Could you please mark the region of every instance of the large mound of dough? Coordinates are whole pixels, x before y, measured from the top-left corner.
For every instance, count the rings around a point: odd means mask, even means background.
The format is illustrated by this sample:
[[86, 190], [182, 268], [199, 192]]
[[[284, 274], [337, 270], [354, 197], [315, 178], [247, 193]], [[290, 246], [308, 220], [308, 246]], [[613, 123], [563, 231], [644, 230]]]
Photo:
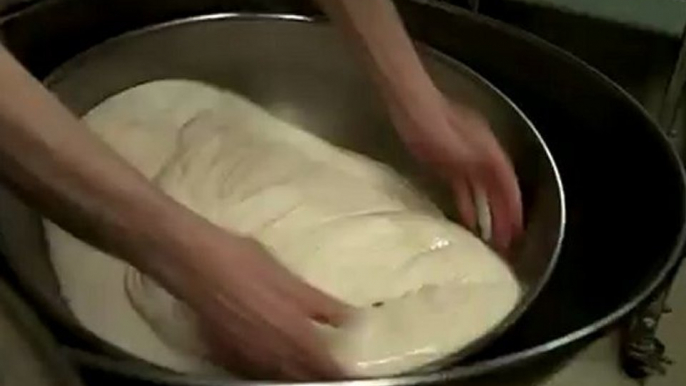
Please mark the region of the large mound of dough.
[[[94, 131], [170, 196], [221, 227], [253, 236], [270, 248], [281, 262], [309, 283], [357, 307], [356, 314], [347, 326], [339, 329], [321, 328], [335, 358], [352, 374], [365, 376], [394, 374], [409, 370], [459, 350], [492, 329], [507, 316], [519, 300], [520, 288], [506, 265], [475, 236], [444, 218], [440, 211], [392, 170], [378, 162], [334, 146], [269, 114], [258, 106], [234, 94], [192, 81], [164, 80], [140, 85], [107, 99], [84, 117]], [[98, 335], [131, 352], [156, 363], [189, 372], [208, 372], [216, 370], [205, 361], [205, 352], [188, 310], [153, 282], [119, 261], [94, 250], [48, 223], [52, 257], [65, 296], [79, 320]]]

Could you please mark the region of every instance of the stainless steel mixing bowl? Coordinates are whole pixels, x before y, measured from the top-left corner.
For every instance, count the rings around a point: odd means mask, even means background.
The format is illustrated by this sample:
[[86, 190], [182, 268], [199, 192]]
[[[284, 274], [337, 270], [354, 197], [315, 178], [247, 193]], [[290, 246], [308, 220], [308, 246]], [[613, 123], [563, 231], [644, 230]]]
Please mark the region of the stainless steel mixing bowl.
[[[331, 27], [302, 17], [283, 15], [251, 15], [226, 14], [191, 18], [132, 32], [106, 42], [74, 58], [50, 76], [46, 83], [76, 113], [81, 115], [107, 97], [143, 82], [164, 78], [184, 78], [204, 81], [241, 93], [286, 120], [294, 122], [333, 143], [365, 154], [391, 165], [430, 193], [449, 215], [453, 212], [448, 190], [427, 171], [414, 162], [398, 139], [371, 84], [342, 39]], [[435, 365], [446, 366], [475, 351], [494, 339], [520, 316], [537, 295], [550, 276], [560, 247], [565, 219], [562, 186], [553, 159], [532, 124], [510, 100], [485, 80], [462, 64], [427, 48], [420, 48], [427, 66], [438, 85], [447, 95], [480, 111], [489, 119], [494, 131], [514, 162], [524, 195], [527, 230], [517, 254], [508, 260], [524, 288], [524, 295], [517, 307], [499, 327], [464, 350]], [[41, 238], [39, 217], [7, 197], [0, 201], [0, 225], [17, 218], [27, 219], [23, 230], [4, 238], [3, 249], [21, 278], [31, 289], [59, 327], [111, 356], [126, 358], [126, 354], [95, 337], [76, 322], [59, 295], [59, 289], [45, 247], [31, 242], [30, 237]]]

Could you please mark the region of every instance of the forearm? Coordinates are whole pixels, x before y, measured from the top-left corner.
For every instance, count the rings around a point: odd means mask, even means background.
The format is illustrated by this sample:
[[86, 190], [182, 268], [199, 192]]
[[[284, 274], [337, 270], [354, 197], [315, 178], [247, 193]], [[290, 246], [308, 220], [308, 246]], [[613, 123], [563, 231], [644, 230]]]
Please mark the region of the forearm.
[[0, 48], [0, 175], [4, 181], [15, 187], [25, 199], [47, 216], [69, 231], [99, 247], [127, 259], [139, 267], [147, 264], [140, 252], [147, 249], [153, 250], [157, 243], [169, 242], [166, 235], [176, 231], [172, 228], [182, 221], [184, 213], [172, 200], [158, 190], [97, 138], [76, 118], [18, 64], [4, 48]]
[[430, 110], [435, 106], [439, 106], [440, 94], [427, 74], [413, 45], [391, 0], [316, 0], [338, 27], [345, 31], [352, 43], [356, 46], [387, 102], [403, 106], [423, 106]]

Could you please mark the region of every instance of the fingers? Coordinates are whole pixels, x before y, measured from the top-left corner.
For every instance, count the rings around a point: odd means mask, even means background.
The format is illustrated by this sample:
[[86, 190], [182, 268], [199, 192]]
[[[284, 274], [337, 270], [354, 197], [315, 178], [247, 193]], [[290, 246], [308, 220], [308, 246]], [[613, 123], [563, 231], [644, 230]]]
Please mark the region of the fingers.
[[[281, 292], [284, 302], [292, 302], [293, 308], [280, 325], [291, 337], [291, 342], [300, 348], [288, 356], [288, 364], [282, 362], [281, 374], [289, 379], [306, 381], [314, 379], [321, 380], [332, 380], [345, 378], [345, 374], [339, 366], [330, 355], [312, 323], [313, 320], [336, 327], [341, 326], [349, 317], [352, 312], [352, 307], [317, 289], [288, 272], [287, 277], [283, 277], [287, 290]], [[299, 364], [292, 364], [290, 358], [294, 358]]]
[[195, 265], [193, 270], [186, 270], [178, 282], [173, 282], [175, 293], [191, 307], [197, 316], [196, 322], [206, 342], [213, 360], [227, 367], [231, 372], [255, 378], [311, 381], [344, 378], [344, 373], [330, 354], [318, 333], [313, 317], [333, 323], [342, 321], [347, 310], [347, 306], [304, 283], [275, 260], [261, 244], [251, 239], [239, 237], [228, 237], [222, 232], [207, 232], [206, 236], [202, 264]]
[[490, 168], [493, 184], [497, 191], [501, 193], [506, 210], [510, 219], [510, 223], [516, 235], [522, 231], [523, 227], [523, 213], [521, 197], [521, 192], [515, 171], [504, 150], [500, 147], [495, 138], [491, 135], [487, 143], [489, 158], [491, 164]]
[[490, 243], [493, 239], [493, 229], [491, 208], [489, 204], [488, 196], [484, 190], [480, 185], [474, 186], [474, 200], [476, 208], [478, 224], [481, 238], [485, 241]]
[[[308, 380], [316, 379], [321, 380], [332, 380], [346, 378], [342, 369], [329, 353], [320, 337], [316, 332], [315, 328], [308, 320], [301, 317], [301, 319], [297, 320], [297, 325], [293, 326], [291, 331], [297, 334], [293, 337], [299, 346], [298, 352], [293, 352], [293, 356], [298, 356], [299, 365], [295, 368], [300, 368], [308, 372]], [[312, 374], [316, 377], [312, 379]]]
[[451, 187], [453, 192], [454, 197], [459, 219], [463, 225], [473, 232], [477, 232], [478, 218], [471, 186], [467, 179], [458, 178], [451, 183]]
[[514, 173], [507, 170], [503, 171], [502, 166], [491, 164], [479, 173], [479, 182], [483, 188], [486, 194], [491, 217], [491, 230], [492, 234], [491, 241], [492, 246], [501, 254], [507, 253], [513, 241], [521, 235], [523, 227], [522, 222], [522, 208], [519, 188]]
[[203, 319], [203, 332], [211, 350], [213, 360], [221, 364], [235, 374], [253, 379], [270, 380], [277, 379], [299, 381], [326, 380], [340, 379], [344, 377], [343, 371], [330, 355], [309, 317], [299, 309], [298, 305], [282, 294], [272, 292], [267, 298], [253, 297], [253, 303], [241, 310], [239, 318], [233, 318], [229, 323], [224, 317], [227, 313], [220, 310], [228, 305], [220, 303], [214, 305], [212, 315]]
[[514, 170], [509, 161], [503, 160], [501, 166], [496, 167], [497, 180], [500, 181], [501, 186], [500, 190], [502, 193], [506, 208], [511, 220], [510, 221], [510, 225], [513, 230], [513, 235], [515, 239], [523, 233], [524, 226], [523, 207], [520, 187]]
[[462, 171], [463, 175], [467, 175], [469, 179], [469, 184], [462, 183], [452, 187], [456, 197], [458, 209], [461, 213], [469, 213], [473, 205], [464, 202], [469, 195], [464, 186], [480, 187], [485, 190], [491, 211], [492, 236], [492, 242], [495, 248], [500, 252], [506, 251], [513, 240], [520, 236], [523, 231], [523, 214], [520, 189], [514, 169], [507, 155], [492, 132], [486, 119], [473, 110], [459, 104], [455, 104], [449, 110], [449, 117], [453, 126], [472, 150], [476, 158], [468, 163], [455, 163], [451, 166], [456, 169], [468, 167], [470, 170]]
[[314, 287], [292, 273], [285, 267], [273, 261], [273, 266], [270, 272], [272, 276], [270, 280], [280, 293], [290, 301], [295, 303], [302, 312], [315, 321], [337, 327], [344, 323], [352, 311], [352, 307]]
[[473, 186], [482, 186], [486, 191], [491, 211], [491, 219], [493, 236], [492, 240], [495, 248], [502, 253], [508, 250], [512, 241], [523, 234], [523, 211], [520, 190], [515, 171], [505, 151], [491, 131], [487, 121], [473, 111], [459, 106], [453, 108], [451, 117], [454, 126], [459, 126], [466, 130], [462, 133], [476, 149], [481, 162], [475, 163], [478, 169], [470, 173]]
[[[261, 356], [252, 360], [268, 361], [263, 363], [274, 370], [276, 379], [284, 379], [305, 381], [318, 380], [331, 380], [344, 378], [345, 374], [329, 353], [311, 321], [307, 315], [298, 311], [296, 307], [286, 306], [272, 315], [271, 328], [272, 338], [264, 337], [269, 347], [262, 349], [255, 349], [251, 352]], [[263, 356], [265, 352], [271, 353], [271, 358]]]
[[510, 225], [510, 220], [508, 211], [506, 209], [506, 205], [499, 191], [491, 189], [488, 192], [488, 200], [491, 211], [492, 237], [492, 243], [494, 248], [501, 254], [506, 254], [508, 250], [514, 235], [512, 227]]
[[521, 236], [523, 232], [523, 212], [520, 188], [513, 168], [500, 149], [491, 159], [487, 170], [483, 171], [484, 181], [487, 187], [487, 194], [492, 216], [493, 236], [494, 247], [501, 253], [506, 253], [509, 249], [513, 240]]

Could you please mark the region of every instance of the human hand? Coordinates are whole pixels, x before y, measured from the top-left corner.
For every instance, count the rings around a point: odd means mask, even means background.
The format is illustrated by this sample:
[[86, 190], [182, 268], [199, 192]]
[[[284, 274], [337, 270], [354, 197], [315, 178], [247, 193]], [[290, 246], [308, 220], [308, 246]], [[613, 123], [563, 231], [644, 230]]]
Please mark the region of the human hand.
[[215, 360], [233, 372], [247, 377], [265, 379], [316, 380], [341, 378], [345, 375], [335, 362], [318, 336], [313, 321], [337, 326], [343, 321], [348, 310], [347, 306], [303, 282], [274, 260], [266, 249], [254, 240], [230, 235], [207, 223], [186, 237], [188, 249], [175, 252], [180, 258], [173, 259], [184, 263], [162, 272], [166, 288], [185, 301], [196, 314], [199, 329], [204, 336]]
[[465, 225], [475, 231], [477, 223], [476, 197], [485, 196], [491, 215], [492, 244], [501, 252], [506, 252], [511, 243], [522, 231], [522, 209], [520, 193], [513, 167], [490, 130], [487, 120], [464, 106], [451, 106], [436, 88], [421, 61], [392, 1], [318, 0], [327, 13], [348, 35], [360, 53], [389, 108], [392, 120], [411, 152], [441, 175], [453, 191], [460, 218]]
[[460, 104], [453, 104], [446, 100], [438, 90], [427, 88], [426, 93], [413, 96], [412, 101], [402, 98], [390, 99], [389, 109], [392, 120], [411, 152], [421, 161], [428, 165], [448, 183], [453, 193], [459, 217], [463, 224], [473, 231], [477, 231], [478, 217], [477, 195], [483, 195], [487, 201], [491, 219], [491, 241], [496, 250], [503, 253], [507, 252], [513, 242], [523, 231], [523, 214], [520, 191], [513, 166], [492, 132], [488, 121], [476, 111]]

